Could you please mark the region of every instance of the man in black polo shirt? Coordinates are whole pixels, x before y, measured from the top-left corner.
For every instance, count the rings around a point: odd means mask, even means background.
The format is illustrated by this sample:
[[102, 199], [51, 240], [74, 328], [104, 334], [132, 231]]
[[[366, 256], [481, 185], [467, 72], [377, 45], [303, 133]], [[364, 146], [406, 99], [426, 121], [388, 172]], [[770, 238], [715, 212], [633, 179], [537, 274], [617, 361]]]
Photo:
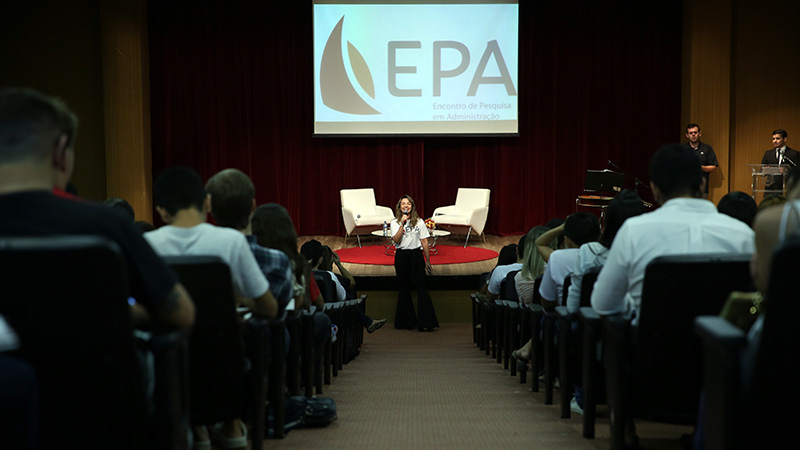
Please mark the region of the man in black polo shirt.
[[[134, 224], [109, 208], [85, 202], [70, 201], [53, 195], [53, 189], [59, 179], [70, 178], [74, 157], [73, 142], [77, 128], [77, 118], [63, 103], [33, 90], [11, 88], [0, 90], [0, 212], [0, 236], [101, 235], [119, 244], [125, 259], [132, 297], [136, 300], [132, 313], [136, 325], [143, 328], [189, 329], [194, 321], [194, 305], [187, 291], [178, 281], [176, 276], [153, 251]], [[73, 294], [70, 298], [79, 301], [79, 296]]]
[[686, 136], [688, 140], [686, 144], [694, 153], [699, 159], [705, 182], [702, 193], [703, 199], [708, 197], [710, 173], [714, 172], [719, 165], [713, 148], [709, 145], [700, 141], [701, 133], [699, 125], [695, 123], [689, 123], [686, 128]]

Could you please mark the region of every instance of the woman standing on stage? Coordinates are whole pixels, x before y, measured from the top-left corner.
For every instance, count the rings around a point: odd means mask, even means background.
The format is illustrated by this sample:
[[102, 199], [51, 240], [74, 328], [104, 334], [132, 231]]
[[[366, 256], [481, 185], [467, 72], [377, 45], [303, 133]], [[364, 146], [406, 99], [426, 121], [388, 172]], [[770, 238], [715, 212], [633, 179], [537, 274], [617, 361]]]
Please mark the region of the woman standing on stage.
[[[394, 264], [399, 288], [399, 293], [394, 326], [398, 329], [412, 329], [416, 326], [419, 331], [430, 331], [439, 326], [430, 296], [425, 285], [425, 274], [432, 274], [428, 242], [430, 234], [426, 225], [419, 217], [413, 199], [406, 194], [397, 202], [395, 219], [391, 222], [391, 235], [396, 248], [395, 260]], [[412, 278], [417, 290], [417, 298], [419, 317], [415, 314], [411, 296], [411, 285]]]

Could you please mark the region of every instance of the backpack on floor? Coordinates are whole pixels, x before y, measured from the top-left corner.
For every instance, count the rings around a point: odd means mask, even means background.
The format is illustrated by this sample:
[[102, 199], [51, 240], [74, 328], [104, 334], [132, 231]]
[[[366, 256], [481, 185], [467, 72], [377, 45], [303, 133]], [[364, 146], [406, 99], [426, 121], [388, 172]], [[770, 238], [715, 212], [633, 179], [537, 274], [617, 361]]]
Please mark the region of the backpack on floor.
[[336, 404], [330, 397], [315, 396], [310, 398], [303, 396], [292, 396], [287, 398], [286, 403], [287, 406], [286, 411], [287, 422], [291, 419], [298, 418], [300, 422], [296, 428], [304, 427], [308, 428], [325, 426], [337, 419]]

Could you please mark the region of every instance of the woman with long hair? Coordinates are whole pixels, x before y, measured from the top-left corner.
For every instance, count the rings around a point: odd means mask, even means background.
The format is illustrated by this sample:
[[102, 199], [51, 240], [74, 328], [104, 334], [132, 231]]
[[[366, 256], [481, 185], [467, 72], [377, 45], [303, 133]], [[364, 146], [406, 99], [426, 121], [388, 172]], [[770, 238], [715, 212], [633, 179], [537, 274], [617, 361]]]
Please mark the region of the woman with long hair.
[[[420, 331], [430, 331], [439, 326], [431, 299], [426, 287], [425, 274], [432, 274], [428, 241], [430, 234], [426, 225], [419, 216], [413, 199], [409, 195], [405, 195], [396, 202], [395, 217], [391, 224], [391, 236], [396, 248], [395, 260], [394, 264], [397, 277], [399, 292], [394, 326], [398, 329], [412, 329], [416, 327]], [[411, 285], [412, 279], [417, 289], [418, 315], [415, 314], [411, 296]]]
[[598, 241], [584, 244], [580, 247], [577, 261], [571, 279], [566, 306], [569, 312], [577, 312], [580, 306], [581, 288], [583, 274], [601, 268], [606, 262], [609, 250], [617, 233], [627, 219], [645, 213], [646, 209], [640, 197], [634, 191], [625, 189], [614, 197], [605, 211], [603, 229]]
[[[297, 243], [298, 237], [289, 213], [283, 206], [275, 203], [259, 205], [255, 210], [251, 220], [252, 232], [256, 237], [258, 244], [264, 247], [282, 251], [289, 259], [294, 276], [293, 285], [295, 302], [298, 309], [312, 303], [319, 298], [319, 291], [315, 284], [311, 275], [311, 268], [298, 250]], [[318, 302], [317, 306], [321, 308], [325, 303]]]
[[[536, 279], [544, 274], [546, 263], [541, 254], [533, 243], [543, 234], [549, 230], [548, 226], [540, 225], [530, 229], [526, 237], [526, 243], [522, 260], [522, 268], [516, 275], [514, 279], [517, 292], [521, 303], [527, 305], [533, 302], [535, 282]], [[549, 244], [554, 251], [556, 249], [557, 241], [554, 240]]]

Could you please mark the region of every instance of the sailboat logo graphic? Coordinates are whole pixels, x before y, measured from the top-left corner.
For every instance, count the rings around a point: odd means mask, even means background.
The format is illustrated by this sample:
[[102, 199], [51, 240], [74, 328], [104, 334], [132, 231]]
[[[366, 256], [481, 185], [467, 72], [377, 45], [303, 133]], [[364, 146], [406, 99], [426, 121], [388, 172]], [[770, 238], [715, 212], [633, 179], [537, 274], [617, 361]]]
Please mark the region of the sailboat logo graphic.
[[[342, 50], [342, 31], [344, 19], [344, 15], [334, 28], [329, 37], [323, 52], [320, 70], [320, 88], [323, 104], [330, 108], [340, 112], [361, 115], [367, 115], [382, 114], [369, 105], [356, 90], [346, 72], [345, 59]], [[364, 92], [373, 99], [375, 98], [375, 89], [372, 76], [365, 60], [359, 51], [348, 40], [347, 45], [348, 61], [358, 84]]]

